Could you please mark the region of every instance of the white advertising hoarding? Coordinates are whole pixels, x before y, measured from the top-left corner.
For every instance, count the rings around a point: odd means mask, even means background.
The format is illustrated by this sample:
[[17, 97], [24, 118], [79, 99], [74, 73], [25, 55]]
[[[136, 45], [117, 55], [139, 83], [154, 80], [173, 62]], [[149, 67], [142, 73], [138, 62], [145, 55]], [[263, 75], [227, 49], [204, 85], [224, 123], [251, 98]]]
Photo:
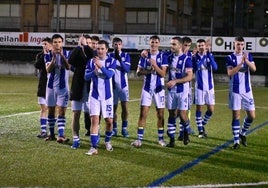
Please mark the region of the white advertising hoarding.
[[[53, 33], [45, 33], [23, 32], [0, 32], [0, 46], [40, 46], [43, 38], [48, 37], [52, 37]], [[113, 37], [118, 37], [122, 39], [124, 48], [129, 49], [136, 49], [140, 50], [149, 48], [149, 38], [153, 35], [135, 35], [113, 34], [103, 34], [105, 35], [97, 34], [89, 34], [90, 36], [95, 35], [99, 36], [102, 39], [107, 40], [110, 44], [110, 48]], [[217, 52], [232, 52], [234, 49], [233, 43], [235, 37], [226, 37], [216, 36], [211, 38], [210, 36], [188, 36], [192, 39], [193, 47], [197, 40], [200, 39], [211, 40], [212, 51]], [[268, 37], [245, 37], [245, 51], [256, 53], [268, 53]], [[82, 34], [80, 33], [59, 33], [64, 39], [66, 46], [73, 47], [77, 45], [78, 39]], [[171, 39], [175, 35], [159, 35], [161, 48], [169, 48]]]
[[[244, 50], [249, 52], [264, 53], [268, 53], [268, 38], [264, 37], [255, 37], [257, 38], [249, 37], [244, 37], [245, 41], [244, 48]], [[230, 52], [234, 51], [234, 41], [235, 37], [213, 37], [212, 44], [212, 50], [216, 52]]]
[[264, 37], [257, 37], [256, 40], [256, 52], [263, 53], [268, 53], [268, 38]]
[[[40, 46], [43, 38], [49, 37], [53, 37], [51, 36], [55, 33], [43, 33], [25, 32], [0, 32], [0, 45], [13, 46]], [[59, 33], [64, 39], [65, 42], [65, 33]]]
[[[234, 41], [235, 37], [213, 37], [212, 40], [212, 51], [219, 52], [233, 52], [234, 50]], [[252, 52], [256, 52], [256, 38], [250, 38], [244, 37], [245, 41], [244, 48], [245, 51]]]

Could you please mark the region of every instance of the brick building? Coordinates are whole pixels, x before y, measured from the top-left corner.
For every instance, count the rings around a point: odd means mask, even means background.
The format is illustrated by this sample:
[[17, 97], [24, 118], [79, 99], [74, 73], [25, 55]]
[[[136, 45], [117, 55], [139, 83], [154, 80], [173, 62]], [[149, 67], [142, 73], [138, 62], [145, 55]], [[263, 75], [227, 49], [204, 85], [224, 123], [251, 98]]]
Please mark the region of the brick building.
[[99, 33], [138, 34], [170, 34], [193, 35], [211, 35], [230, 36], [240, 34], [246, 36], [267, 36], [268, 32], [268, 5], [265, 0], [200, 0], [1, 0], [0, 5], [0, 31], [59, 32], [76, 32]]

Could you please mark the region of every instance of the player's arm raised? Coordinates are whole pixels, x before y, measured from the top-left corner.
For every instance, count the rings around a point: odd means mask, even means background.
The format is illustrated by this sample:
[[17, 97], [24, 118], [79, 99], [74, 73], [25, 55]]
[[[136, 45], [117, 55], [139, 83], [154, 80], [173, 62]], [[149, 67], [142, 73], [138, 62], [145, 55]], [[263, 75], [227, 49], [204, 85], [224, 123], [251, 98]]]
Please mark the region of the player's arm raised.
[[249, 58], [249, 54], [245, 53], [243, 56], [243, 60], [248, 66], [250, 70], [250, 71], [255, 72], [256, 71], [256, 67], [254, 61], [250, 61]]
[[56, 60], [55, 55], [54, 53], [50, 62], [46, 63], [46, 69], [47, 73], [53, 72], [52, 71], [55, 67]]
[[64, 67], [68, 70], [70, 69], [70, 64], [68, 62], [68, 58], [67, 60], [65, 56], [64, 55], [62, 50], [61, 53], [60, 53]]
[[153, 70], [155, 70], [161, 77], [165, 77], [167, 69], [167, 67], [163, 66], [161, 68], [156, 64], [156, 60], [152, 59], [150, 59], [150, 62], [153, 68]]

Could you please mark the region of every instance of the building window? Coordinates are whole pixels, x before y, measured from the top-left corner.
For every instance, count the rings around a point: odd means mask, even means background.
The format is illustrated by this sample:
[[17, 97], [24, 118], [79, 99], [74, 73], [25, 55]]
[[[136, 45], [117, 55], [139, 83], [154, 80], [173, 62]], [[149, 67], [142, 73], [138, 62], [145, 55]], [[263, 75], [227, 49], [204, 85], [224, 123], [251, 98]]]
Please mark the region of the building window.
[[9, 4], [2, 4], [0, 7], [0, 16], [4, 16], [9, 17], [10, 15], [10, 10], [9, 12], [10, 6]]
[[[64, 18], [65, 16], [65, 5], [60, 5], [60, 13], [59, 17]], [[54, 5], [54, 12], [53, 16], [56, 17], [57, 17], [57, 5]]]
[[11, 11], [10, 16], [13, 17], [19, 17], [20, 15], [20, 5], [18, 4], [11, 4], [10, 9], [10, 13]]
[[148, 23], [148, 12], [138, 12], [138, 23]]
[[100, 13], [101, 19], [106, 20], [106, 21], [109, 20], [109, 7], [101, 6], [100, 7]]
[[79, 5], [79, 18], [90, 18], [91, 16], [91, 5]]
[[189, 0], [184, 0], [184, 5], [189, 5]]
[[[60, 17], [63, 18], [90, 18], [91, 16], [91, 5], [83, 5], [74, 4], [70, 5], [60, 5]], [[54, 5], [54, 17], [57, 17], [57, 5]]]
[[154, 24], [156, 23], [157, 13], [158, 12], [150, 11], [127, 11], [126, 14], [126, 22], [129, 23], [133, 23], [150, 24]]
[[130, 12], [126, 12], [126, 22], [129, 23], [137, 23], [137, 16], [136, 18], [137, 13], [134, 11], [128, 11]]
[[154, 24], [158, 21], [156, 20], [158, 15], [157, 16], [157, 12], [154, 12], [150, 11], [149, 14], [149, 21], [148, 19], [149, 23], [150, 24]]
[[167, 25], [173, 25], [173, 14], [169, 13], [167, 13]]
[[78, 5], [65, 5], [67, 6], [66, 11], [66, 17], [69, 18], [78, 18]]
[[1, 4], [0, 9], [0, 16], [7, 17], [19, 17], [20, 13], [20, 5], [18, 4]]

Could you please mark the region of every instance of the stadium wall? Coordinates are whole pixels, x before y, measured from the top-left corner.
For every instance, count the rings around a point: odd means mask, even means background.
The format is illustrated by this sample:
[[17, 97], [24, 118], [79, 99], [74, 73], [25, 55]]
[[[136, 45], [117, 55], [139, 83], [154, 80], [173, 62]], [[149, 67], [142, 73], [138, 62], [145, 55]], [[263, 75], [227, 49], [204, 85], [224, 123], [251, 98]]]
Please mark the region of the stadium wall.
[[[36, 73], [34, 66], [35, 57], [38, 52], [41, 51], [41, 48], [33, 48], [25, 47], [21, 48], [11, 47], [6, 48], [0, 48], [0, 75], [35, 75]], [[253, 54], [254, 60], [256, 64], [257, 70], [255, 73], [252, 73], [252, 81], [253, 85], [264, 86], [268, 86], [268, 61], [266, 56], [261, 56], [258, 54]], [[222, 54], [215, 53], [214, 55], [216, 60], [218, 64], [218, 71], [216, 72], [214, 77], [215, 83], [228, 83], [228, 78], [226, 73], [225, 60], [227, 54]], [[127, 50], [131, 57], [131, 72], [129, 75], [130, 78], [137, 79], [136, 74], [135, 74], [139, 58], [140, 52], [142, 51], [134, 50]]]
[[[0, 74], [3, 75], [36, 75], [35, 69], [33, 65], [33, 62], [30, 63], [26, 62], [17, 62], [19, 61], [13, 62], [1, 62], [0, 60]], [[268, 86], [268, 76], [260, 75], [252, 75], [251, 77], [252, 85], [257, 86]], [[214, 79], [215, 83], [228, 83], [229, 78], [228, 77], [226, 74], [214, 74]], [[132, 79], [140, 79], [140, 78], [136, 76], [136, 72], [135, 70], [131, 70], [131, 71], [129, 74], [129, 78]]]

